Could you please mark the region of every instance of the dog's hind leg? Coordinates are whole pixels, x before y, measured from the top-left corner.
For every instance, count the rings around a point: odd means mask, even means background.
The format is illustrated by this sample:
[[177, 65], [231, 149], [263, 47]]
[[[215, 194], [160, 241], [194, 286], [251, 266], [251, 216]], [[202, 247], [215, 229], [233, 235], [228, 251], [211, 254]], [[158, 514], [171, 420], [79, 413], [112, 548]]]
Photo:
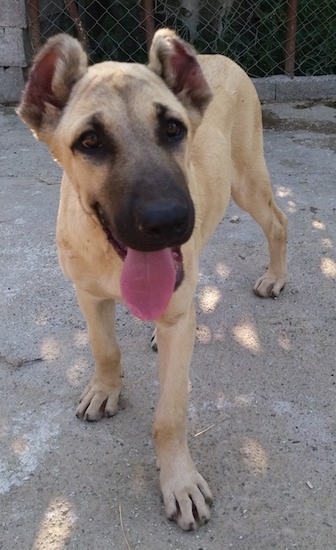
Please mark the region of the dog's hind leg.
[[85, 291], [77, 289], [78, 301], [87, 323], [88, 331], [95, 362], [95, 370], [92, 378], [81, 396], [76, 412], [77, 417], [90, 421], [97, 421], [103, 416], [113, 416], [118, 410], [118, 400], [122, 384], [122, 369], [120, 363], [120, 352], [115, 335], [115, 305], [113, 300], [99, 299]]
[[158, 351], [157, 346], [157, 329], [155, 328], [152, 334], [151, 339], [151, 349], [155, 352], [157, 352]]
[[287, 262], [286, 258], [287, 236], [287, 217], [276, 204], [274, 198], [269, 179], [268, 170], [263, 162], [256, 163], [254, 158], [254, 162], [249, 163], [251, 167], [248, 173], [243, 174], [236, 174], [232, 187], [232, 197], [239, 207], [248, 212], [261, 227], [267, 237], [269, 250], [269, 266], [265, 274], [258, 279], [255, 284], [253, 289], [255, 294], [264, 297], [277, 297], [284, 286], [287, 278]]

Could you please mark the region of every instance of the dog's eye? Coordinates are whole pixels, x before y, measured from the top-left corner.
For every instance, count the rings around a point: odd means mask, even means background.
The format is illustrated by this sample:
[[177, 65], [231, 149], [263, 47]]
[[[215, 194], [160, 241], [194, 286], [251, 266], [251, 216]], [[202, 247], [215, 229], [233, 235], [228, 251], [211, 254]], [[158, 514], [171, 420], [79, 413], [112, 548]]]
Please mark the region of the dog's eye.
[[73, 154], [81, 155], [86, 162], [100, 162], [105, 161], [108, 159], [114, 159], [116, 152], [116, 147], [113, 138], [100, 121], [97, 121], [93, 116], [90, 124], [90, 121], [85, 130], [78, 134], [71, 147]]
[[89, 131], [87, 132], [81, 136], [80, 141], [81, 146], [86, 150], [94, 150], [99, 149], [103, 146], [102, 142], [94, 131]]
[[186, 133], [186, 129], [183, 123], [175, 119], [169, 119], [165, 121], [165, 132], [167, 137], [169, 141], [174, 141], [181, 140], [184, 136]]

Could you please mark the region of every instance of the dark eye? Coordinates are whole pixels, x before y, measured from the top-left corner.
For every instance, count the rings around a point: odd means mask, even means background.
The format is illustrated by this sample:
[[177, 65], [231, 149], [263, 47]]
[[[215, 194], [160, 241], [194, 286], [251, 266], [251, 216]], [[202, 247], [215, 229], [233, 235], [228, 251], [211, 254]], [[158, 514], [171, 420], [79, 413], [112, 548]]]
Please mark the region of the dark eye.
[[177, 120], [173, 119], [168, 119], [165, 123], [165, 131], [167, 138], [171, 141], [181, 140], [184, 136], [186, 133], [186, 129], [183, 123]]
[[81, 136], [80, 141], [81, 146], [86, 150], [94, 150], [99, 149], [103, 146], [102, 142], [94, 131], [88, 131]]

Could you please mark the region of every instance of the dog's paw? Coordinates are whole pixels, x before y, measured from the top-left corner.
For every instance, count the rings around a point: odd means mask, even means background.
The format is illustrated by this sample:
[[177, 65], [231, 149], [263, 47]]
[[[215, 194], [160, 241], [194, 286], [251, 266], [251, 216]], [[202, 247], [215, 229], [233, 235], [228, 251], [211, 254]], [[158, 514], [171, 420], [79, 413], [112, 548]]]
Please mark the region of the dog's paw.
[[270, 272], [268, 271], [257, 280], [253, 288], [253, 292], [258, 296], [262, 297], [266, 297], [277, 298], [284, 287], [286, 282], [286, 276], [277, 277]]
[[168, 519], [176, 521], [180, 528], [187, 531], [194, 530], [199, 526], [207, 523], [210, 518], [210, 506], [212, 502], [212, 495], [207, 483], [194, 467], [192, 469], [184, 470], [179, 469], [174, 472], [173, 477], [165, 478], [164, 473], [161, 468], [161, 487], [166, 515]]
[[92, 379], [85, 389], [80, 398], [79, 404], [76, 410], [76, 416], [81, 419], [89, 421], [97, 421], [104, 417], [110, 417], [117, 413], [118, 409], [118, 401], [121, 389], [121, 382], [119, 386], [105, 384]]

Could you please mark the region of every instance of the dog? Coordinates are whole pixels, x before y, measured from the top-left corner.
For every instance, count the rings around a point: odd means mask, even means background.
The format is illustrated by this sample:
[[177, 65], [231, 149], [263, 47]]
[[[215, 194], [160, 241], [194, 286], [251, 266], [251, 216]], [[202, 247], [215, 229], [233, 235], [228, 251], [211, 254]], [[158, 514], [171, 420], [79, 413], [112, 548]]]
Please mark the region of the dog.
[[160, 29], [154, 35], [147, 65], [106, 61], [89, 67], [87, 56], [77, 40], [65, 34], [52, 37], [39, 52], [32, 67], [18, 110], [19, 116], [48, 147], [63, 170], [56, 235], [60, 265], [65, 275], [74, 282], [79, 304], [86, 320], [95, 363], [95, 371], [80, 400], [76, 416], [91, 421], [116, 414], [122, 382], [122, 370], [114, 326], [114, 303], [121, 300], [138, 319], [155, 320], [159, 361], [160, 394], [153, 426], [153, 434], [160, 470], [160, 482], [166, 515], [187, 531], [209, 520], [212, 495], [207, 483], [196, 469], [188, 449], [186, 416], [189, 368], [193, 351], [196, 325], [193, 298], [197, 283], [200, 252], [222, 218], [230, 197], [260, 225], [267, 237], [270, 257], [268, 270], [255, 282], [254, 293], [263, 297], [277, 297], [286, 282], [287, 217], [275, 203], [264, 158], [260, 102], [252, 82], [239, 66], [222, 55], [197, 55], [194, 49], [169, 29]]

